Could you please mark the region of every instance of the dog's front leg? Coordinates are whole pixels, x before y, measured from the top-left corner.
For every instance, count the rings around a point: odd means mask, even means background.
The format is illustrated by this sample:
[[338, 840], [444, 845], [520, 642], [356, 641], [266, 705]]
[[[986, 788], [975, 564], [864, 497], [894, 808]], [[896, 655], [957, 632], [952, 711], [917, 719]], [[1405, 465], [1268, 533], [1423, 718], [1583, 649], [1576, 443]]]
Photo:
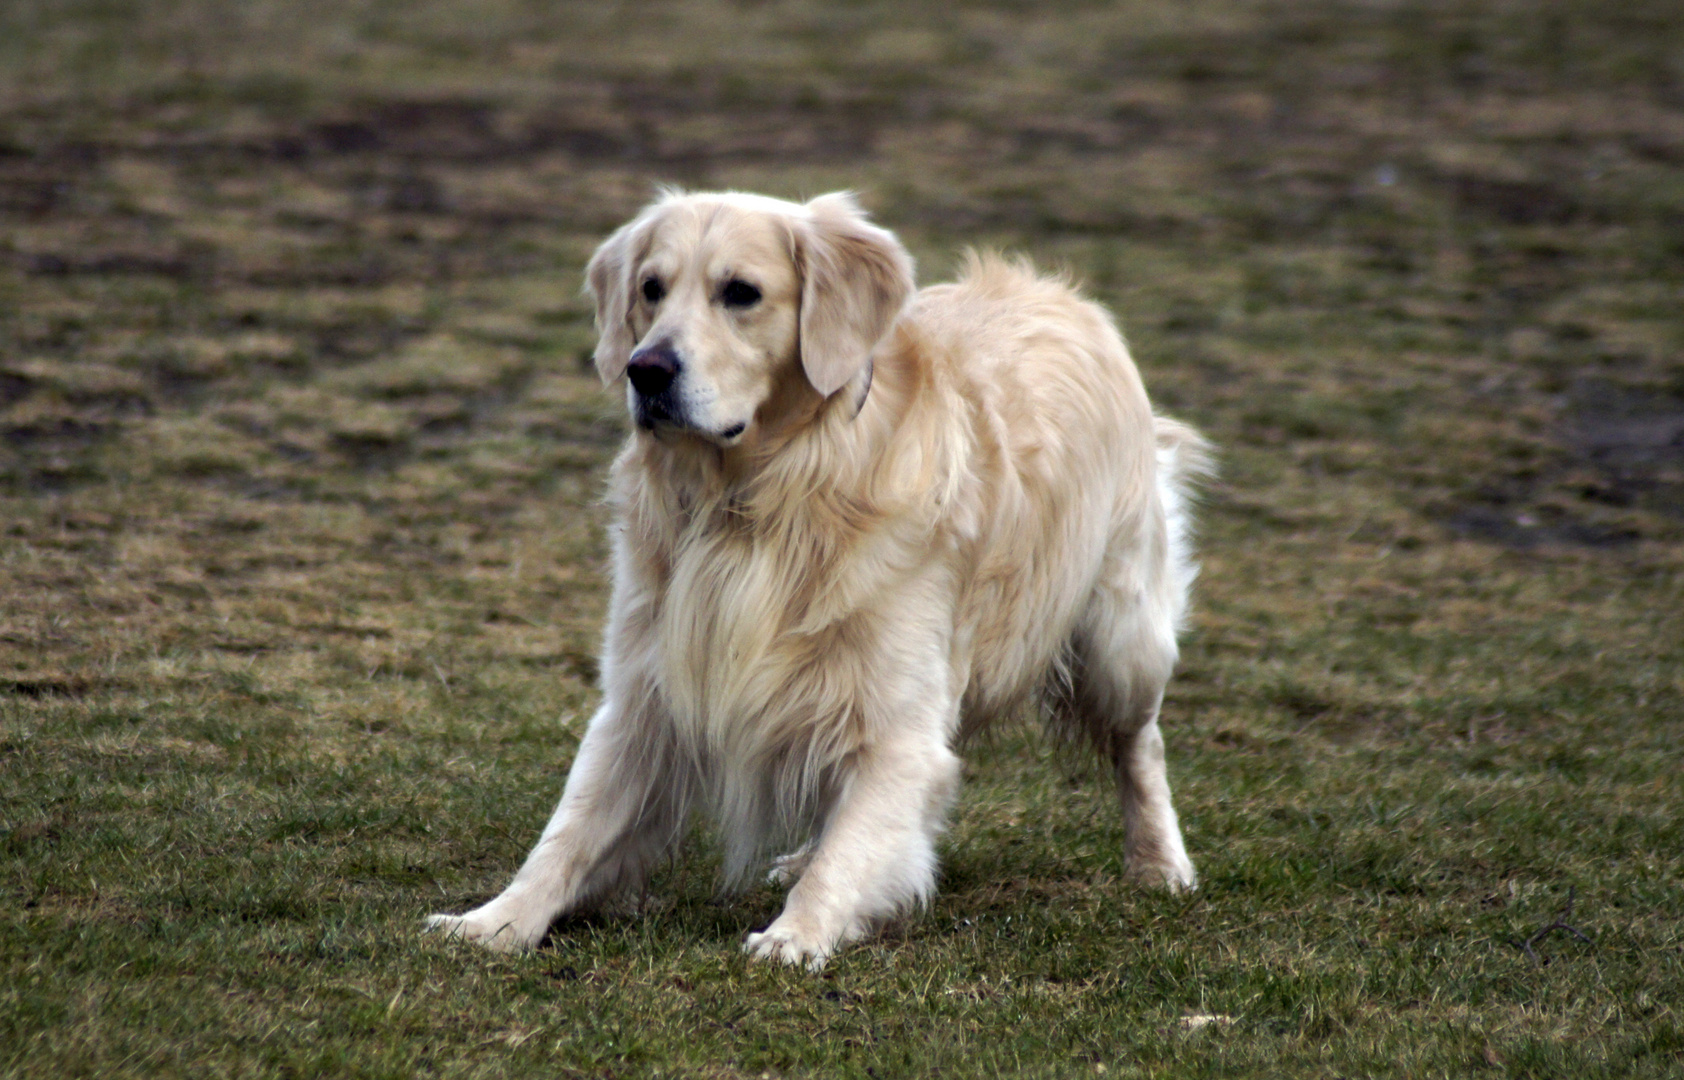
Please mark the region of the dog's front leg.
[[876, 923], [927, 899], [934, 888], [936, 864], [934, 845], [957, 789], [960, 768], [957, 757], [948, 749], [943, 725], [936, 723], [921, 731], [893, 732], [856, 752], [824, 828], [779, 917], [763, 931], [748, 935], [744, 948], [753, 958], [769, 958], [818, 970], [838, 946], [865, 936]]
[[497, 898], [463, 915], [433, 915], [427, 928], [501, 951], [516, 951], [536, 946], [556, 918], [641, 883], [647, 870], [676, 840], [688, 814], [690, 788], [667, 743], [655, 734], [647, 714], [623, 710], [612, 701], [605, 702], [588, 727], [555, 812], [516, 877]]

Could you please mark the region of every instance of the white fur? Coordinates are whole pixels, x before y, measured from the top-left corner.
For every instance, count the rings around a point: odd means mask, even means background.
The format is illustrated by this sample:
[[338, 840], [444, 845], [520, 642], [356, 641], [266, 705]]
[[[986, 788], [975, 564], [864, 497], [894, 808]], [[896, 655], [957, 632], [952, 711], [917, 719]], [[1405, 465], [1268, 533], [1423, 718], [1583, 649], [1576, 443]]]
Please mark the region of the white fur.
[[[727, 880], [745, 881], [781, 846], [798, 847], [773, 870], [791, 888], [782, 915], [745, 943], [751, 955], [819, 967], [834, 950], [932, 895], [938, 838], [957, 790], [961, 738], [1041, 692], [1054, 725], [1086, 737], [1114, 764], [1125, 815], [1125, 863], [1134, 878], [1178, 890], [1196, 884], [1170, 799], [1157, 717], [1192, 579], [1188, 485], [1208, 464], [1204, 442], [1189, 427], [1153, 416], [1134, 366], [1107, 313], [1060, 282], [995, 258], [973, 258], [959, 282], [913, 293], [910, 258], [844, 195], [797, 205], [756, 196], [668, 194], [602, 245], [588, 275], [598, 305], [599, 369], [613, 383], [652, 345], [666, 346], [680, 367], [656, 417], [634, 434], [612, 468], [614, 583], [602, 663], [604, 701], [589, 725], [556, 811], [516, 878], [498, 898], [462, 916], [433, 916], [433, 928], [502, 949], [532, 947], [558, 917], [637, 886], [678, 841], [695, 810], [710, 815], [724, 839]], [[730, 282], [752, 282], [762, 299], [749, 307], [719, 299]]]

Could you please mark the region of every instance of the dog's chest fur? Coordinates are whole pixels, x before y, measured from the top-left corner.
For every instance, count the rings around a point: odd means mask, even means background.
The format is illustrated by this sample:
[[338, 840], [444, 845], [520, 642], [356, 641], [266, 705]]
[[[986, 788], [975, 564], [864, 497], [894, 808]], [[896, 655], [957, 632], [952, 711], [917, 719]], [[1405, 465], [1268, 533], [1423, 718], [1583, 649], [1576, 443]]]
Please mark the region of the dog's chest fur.
[[672, 519], [654, 629], [660, 690], [678, 735], [707, 757], [722, 755], [742, 764], [794, 752], [804, 756], [812, 749], [798, 744], [817, 740], [831, 757], [857, 736], [858, 703], [835, 691], [852, 680], [827, 678], [828, 670], [862, 665], [873, 644], [854, 604], [833, 594], [843, 564], [856, 562], [859, 552], [838, 543], [834, 530], [819, 527], [807, 506], [767, 521], [731, 497], [691, 497], [684, 511]]

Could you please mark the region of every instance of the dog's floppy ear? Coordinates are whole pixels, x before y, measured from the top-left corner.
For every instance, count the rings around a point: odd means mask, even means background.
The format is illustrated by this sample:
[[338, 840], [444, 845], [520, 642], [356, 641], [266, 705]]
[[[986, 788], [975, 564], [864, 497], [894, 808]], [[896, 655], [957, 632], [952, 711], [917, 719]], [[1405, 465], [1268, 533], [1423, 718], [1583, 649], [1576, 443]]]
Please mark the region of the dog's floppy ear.
[[801, 362], [808, 381], [822, 395], [827, 397], [850, 382], [866, 365], [873, 349], [894, 323], [914, 289], [913, 260], [892, 233], [870, 224], [850, 193], [837, 193], [817, 197], [805, 205], [810, 215], [796, 227], [797, 260], [803, 276], [799, 322]]
[[600, 337], [593, 357], [603, 384], [612, 384], [624, 373], [635, 343], [630, 321], [632, 290], [631, 278], [637, 263], [644, 255], [650, 229], [650, 219], [647, 212], [613, 233], [595, 252], [586, 268], [586, 287], [595, 302], [595, 322]]

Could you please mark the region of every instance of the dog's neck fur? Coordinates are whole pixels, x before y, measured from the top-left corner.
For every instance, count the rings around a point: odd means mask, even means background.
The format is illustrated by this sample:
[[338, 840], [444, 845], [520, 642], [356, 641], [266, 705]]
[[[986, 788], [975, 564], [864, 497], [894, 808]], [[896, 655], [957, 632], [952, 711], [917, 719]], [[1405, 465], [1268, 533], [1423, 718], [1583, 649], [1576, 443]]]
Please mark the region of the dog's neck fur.
[[[884, 587], [895, 568], [862, 569], [875, 534], [888, 520], [905, 518], [905, 507], [878, 505], [881, 465], [893, 457], [889, 444], [910, 434], [903, 425], [912, 386], [923, 382], [909, 370], [909, 355], [890, 359], [827, 398], [820, 398], [793, 363], [761, 410], [745, 443], [724, 450], [699, 438], [660, 438], [638, 431], [615, 466], [616, 522], [632, 539], [620, 551], [638, 558], [647, 591], [627, 606], [646, 613], [663, 645], [658, 687], [686, 753], [795, 773], [772, 786], [801, 796], [789, 807], [753, 809], [754, 800], [731, 790], [707, 793], [716, 814], [736, 824], [727, 833], [758, 838], [810, 829], [833, 762], [841, 760], [861, 737], [857, 717], [833, 701], [834, 722], [818, 726], [824, 737], [814, 739], [808, 705], [790, 712], [750, 675], [796, 664], [791, 658], [811, 649]], [[726, 858], [737, 869], [750, 863], [746, 849]], [[783, 825], [753, 824], [769, 814]], [[877, 384], [861, 401], [868, 380]]]

